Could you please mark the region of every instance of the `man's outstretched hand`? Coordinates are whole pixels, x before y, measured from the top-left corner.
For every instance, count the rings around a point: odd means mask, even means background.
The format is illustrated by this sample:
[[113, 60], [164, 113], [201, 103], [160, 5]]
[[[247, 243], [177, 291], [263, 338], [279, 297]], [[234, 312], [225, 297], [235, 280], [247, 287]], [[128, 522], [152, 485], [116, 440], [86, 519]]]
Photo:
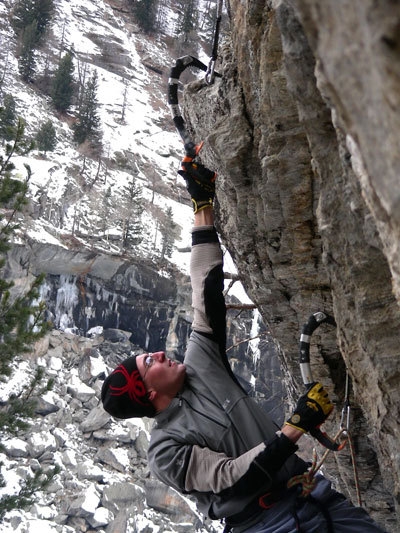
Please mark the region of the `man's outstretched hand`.
[[320, 382], [311, 383], [307, 392], [299, 398], [296, 408], [292, 415], [285, 423], [305, 433], [319, 427], [327, 418], [333, 409], [333, 405], [330, 400], [327, 393]]
[[185, 180], [187, 189], [191, 197], [194, 213], [195, 213], [207, 207], [212, 207], [215, 194], [215, 187], [216, 173], [210, 170], [200, 163], [195, 163], [192, 161], [182, 161], [182, 168], [178, 172]]

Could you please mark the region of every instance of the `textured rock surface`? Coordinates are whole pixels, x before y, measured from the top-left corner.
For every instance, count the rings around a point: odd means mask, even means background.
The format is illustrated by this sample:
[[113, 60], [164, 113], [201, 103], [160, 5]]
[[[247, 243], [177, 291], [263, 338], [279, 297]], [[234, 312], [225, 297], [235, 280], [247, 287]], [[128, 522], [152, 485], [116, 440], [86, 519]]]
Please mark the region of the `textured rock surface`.
[[[251, 297], [258, 305], [277, 342], [293, 389], [302, 390], [297, 361], [297, 345], [300, 328], [311, 312], [322, 309], [334, 313], [338, 326], [337, 331], [327, 328], [318, 330], [313, 338], [312, 355], [316, 377], [322, 379], [341, 408], [347, 364], [353, 383], [353, 427], [363, 502], [374, 517], [390, 531], [399, 530], [393, 510], [399, 498], [399, 380], [400, 363], [399, 254], [399, 206], [398, 113], [399, 83], [398, 26], [400, 19], [398, 2], [352, 2], [286, 1], [267, 2], [231, 0], [230, 5], [231, 35], [221, 50], [223, 78], [209, 88], [200, 82], [190, 85], [184, 96], [185, 115], [197, 139], [206, 139], [203, 161], [219, 171], [218, 192], [220, 229]], [[339, 487], [355, 497], [348, 452], [337, 457], [337, 467], [330, 465]]]

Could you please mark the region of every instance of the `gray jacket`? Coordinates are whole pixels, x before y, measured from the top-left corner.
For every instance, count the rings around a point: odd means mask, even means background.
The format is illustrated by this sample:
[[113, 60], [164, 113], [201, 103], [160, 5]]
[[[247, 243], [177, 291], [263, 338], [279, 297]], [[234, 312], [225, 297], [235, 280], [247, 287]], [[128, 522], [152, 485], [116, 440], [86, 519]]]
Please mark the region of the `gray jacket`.
[[222, 294], [223, 281], [221, 252], [215, 231], [211, 228], [199, 228], [203, 235], [193, 233], [192, 262], [191, 273], [193, 293], [194, 319], [192, 332], [185, 357], [186, 377], [184, 388], [166, 410], [157, 415], [148, 453], [150, 469], [161, 481], [183, 493], [189, 493], [196, 499], [200, 511], [211, 518], [216, 519], [237, 515], [262, 494], [281, 487], [291, 476], [305, 471], [307, 465], [294, 454], [296, 447], [285, 437], [276, 436], [279, 428], [254, 401], [242, 389], [231, 372], [224, 350], [225, 330], [225, 310]]

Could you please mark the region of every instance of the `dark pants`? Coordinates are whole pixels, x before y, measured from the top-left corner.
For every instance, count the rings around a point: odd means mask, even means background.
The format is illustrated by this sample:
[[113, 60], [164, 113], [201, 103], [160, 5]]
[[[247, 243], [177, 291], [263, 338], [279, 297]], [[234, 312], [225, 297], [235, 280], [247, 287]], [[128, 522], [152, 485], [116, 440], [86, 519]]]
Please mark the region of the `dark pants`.
[[287, 498], [279, 502], [270, 509], [266, 510], [258, 523], [244, 530], [235, 527], [234, 533], [353, 533], [384, 533], [384, 530], [377, 525], [361, 507], [355, 507], [340, 494], [332, 489], [330, 482], [321, 476], [317, 476], [318, 482], [309, 499], [300, 498], [294, 493], [290, 493]]

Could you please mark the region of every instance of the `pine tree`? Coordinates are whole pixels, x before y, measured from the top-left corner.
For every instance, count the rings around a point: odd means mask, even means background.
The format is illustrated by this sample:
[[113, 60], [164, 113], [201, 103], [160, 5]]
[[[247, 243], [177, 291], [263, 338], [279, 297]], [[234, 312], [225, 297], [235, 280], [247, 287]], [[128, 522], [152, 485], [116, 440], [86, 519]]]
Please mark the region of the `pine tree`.
[[[43, 336], [49, 328], [44, 315], [45, 309], [42, 303], [36, 303], [43, 278], [39, 276], [28, 291], [18, 296], [12, 294], [13, 283], [4, 278], [4, 269], [7, 251], [10, 249], [12, 236], [18, 226], [16, 218], [25, 204], [29, 178], [31, 173], [27, 166], [27, 179], [22, 181], [13, 177], [12, 172], [14, 168], [12, 158], [15, 154], [28, 152], [33, 146], [24, 139], [24, 122], [19, 118], [15, 131], [15, 137], [12, 142], [6, 144], [4, 151], [0, 156], [0, 379], [5, 381], [13, 372], [13, 367], [23, 352], [28, 352], [32, 343]], [[37, 369], [31, 383], [20, 391], [11, 395], [0, 408], [0, 441], [29, 427], [29, 420], [34, 414], [35, 398], [51, 388], [51, 383], [42, 386], [43, 370]], [[20, 493], [13, 495], [4, 495], [0, 497], [0, 521], [7, 511], [22, 508], [31, 504], [37, 491], [47, 486], [55, 474], [57, 470], [44, 474], [41, 469], [34, 476], [21, 483]], [[0, 473], [0, 486], [5, 487], [5, 480]]]
[[133, 3], [133, 12], [135, 16], [137, 22], [141, 29], [146, 33], [150, 33], [154, 31], [156, 27], [157, 15], [158, 4], [158, 0], [135, 0]]
[[16, 116], [16, 105], [14, 97], [8, 93], [4, 95], [3, 105], [0, 109], [0, 137], [5, 140], [8, 141], [12, 140], [15, 134]]
[[141, 217], [144, 209], [143, 203], [142, 190], [141, 186], [136, 181], [136, 176], [134, 175], [126, 187], [123, 188], [120, 207], [122, 231], [122, 247], [125, 251], [141, 243], [143, 239], [143, 226]]
[[36, 140], [38, 149], [46, 154], [48, 150], [49, 151], [53, 151], [57, 144], [56, 132], [51, 119], [41, 125], [36, 135]]
[[35, 57], [35, 51], [42, 37], [51, 18], [54, 8], [53, 0], [18, 0], [12, 13], [11, 22], [14, 29], [20, 40], [20, 48], [18, 56], [19, 70], [23, 80], [27, 82], [32, 81], [36, 66]]
[[26, 82], [32, 81], [36, 69], [35, 48], [37, 41], [37, 22], [33, 21], [31, 24], [24, 28], [21, 39], [21, 44], [18, 56], [18, 66], [22, 79]]
[[165, 213], [165, 217], [161, 221], [161, 225], [160, 229], [162, 237], [162, 241], [161, 260], [164, 260], [165, 257], [170, 258], [172, 257], [175, 239], [178, 237], [178, 225], [174, 222], [172, 208], [168, 207]]
[[199, 13], [197, 7], [197, 0], [180, 0], [178, 3], [178, 8], [181, 14], [178, 18], [175, 29], [175, 34], [182, 36], [184, 42], [190, 40], [190, 36], [192, 32], [196, 29], [198, 20]]
[[74, 141], [80, 145], [88, 139], [100, 139], [100, 119], [97, 111], [98, 107], [97, 93], [98, 87], [98, 78], [97, 73], [95, 70], [92, 76], [84, 88], [81, 105], [78, 114], [78, 122], [74, 127]]
[[14, 29], [18, 34], [24, 31], [29, 26], [36, 22], [36, 45], [44, 33], [49, 22], [50, 22], [54, 9], [54, 4], [53, 0], [18, 0], [14, 8], [12, 15], [12, 24]]
[[72, 54], [69, 52], [61, 58], [54, 78], [52, 90], [52, 100], [55, 107], [58, 111], [65, 112], [68, 110], [71, 104], [74, 91], [74, 84], [73, 75], [74, 67]]
[[99, 229], [104, 237], [110, 224], [110, 214], [112, 207], [112, 191], [110, 185], [105, 192], [101, 203], [98, 215], [100, 216], [100, 222]]

